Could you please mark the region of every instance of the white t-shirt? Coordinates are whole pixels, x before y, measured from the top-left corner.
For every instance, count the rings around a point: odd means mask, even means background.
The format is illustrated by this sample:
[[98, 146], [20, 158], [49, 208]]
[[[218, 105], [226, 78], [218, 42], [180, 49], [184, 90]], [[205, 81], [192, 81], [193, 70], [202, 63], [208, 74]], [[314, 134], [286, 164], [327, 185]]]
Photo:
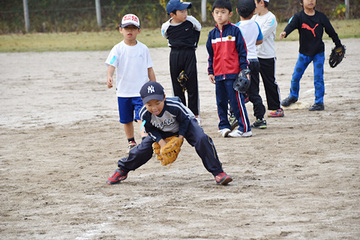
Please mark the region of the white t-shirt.
[[260, 16], [257, 14], [252, 17], [252, 20], [255, 20], [259, 25], [263, 34], [263, 42], [262, 44], [257, 46], [257, 51], [259, 59], [260, 58], [274, 58], [276, 57], [275, 46], [275, 40], [276, 34], [277, 22], [276, 18], [274, 14], [270, 12], [269, 12], [264, 15]]
[[262, 40], [263, 38], [262, 33], [258, 24], [253, 20], [242, 20], [236, 24], [240, 29], [246, 44], [247, 50], [247, 59], [257, 59], [256, 41]]
[[154, 67], [150, 55], [149, 50], [146, 45], [138, 41], [136, 45], [132, 46], [127, 45], [123, 40], [121, 42], [114, 46], [110, 52], [105, 63], [107, 66], [111, 65], [116, 68], [116, 93], [118, 97], [140, 97], [140, 89], [145, 83], [149, 81], [148, 74], [148, 68]]

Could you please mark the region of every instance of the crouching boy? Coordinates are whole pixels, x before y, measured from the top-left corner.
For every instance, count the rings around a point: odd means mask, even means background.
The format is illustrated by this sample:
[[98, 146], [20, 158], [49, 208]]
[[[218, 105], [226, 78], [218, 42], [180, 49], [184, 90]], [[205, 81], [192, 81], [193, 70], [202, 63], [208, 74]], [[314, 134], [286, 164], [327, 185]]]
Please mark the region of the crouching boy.
[[182, 103], [178, 97], [170, 98], [166, 98], [164, 89], [159, 83], [150, 81], [141, 88], [140, 93], [144, 106], [140, 111], [140, 116], [148, 136], [142, 140], [141, 144], [137, 145], [133, 150], [129, 152], [128, 156], [118, 161], [118, 168], [115, 172], [107, 181], [107, 185], [115, 184], [127, 178], [129, 172], [138, 168], [150, 160], [153, 155], [153, 143], [156, 142], [162, 147], [166, 145], [166, 139], [172, 136], [177, 136], [181, 139], [185, 138], [190, 145], [194, 147], [197, 153], [202, 160], [204, 166], [215, 178], [217, 184], [225, 185], [232, 181], [232, 178], [223, 171], [222, 166], [219, 160], [215, 147], [211, 138], [205, 134], [203, 130], [198, 124], [193, 113]]

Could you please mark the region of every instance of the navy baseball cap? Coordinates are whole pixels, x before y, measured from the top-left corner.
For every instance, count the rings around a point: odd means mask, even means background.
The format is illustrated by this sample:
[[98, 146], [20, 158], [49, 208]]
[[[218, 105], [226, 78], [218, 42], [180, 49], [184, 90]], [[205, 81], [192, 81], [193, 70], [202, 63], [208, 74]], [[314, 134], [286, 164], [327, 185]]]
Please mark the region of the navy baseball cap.
[[157, 83], [159, 82], [150, 81], [145, 84], [142, 87], [140, 91], [141, 99], [142, 97], [143, 104], [146, 104], [148, 101], [153, 100], [163, 101], [164, 99], [165, 94], [164, 89], [161, 84]]
[[184, 2], [181, 0], [170, 0], [167, 5], [167, 7], [166, 9], [168, 14], [169, 14], [175, 10], [184, 10], [192, 7], [192, 3], [190, 2]]

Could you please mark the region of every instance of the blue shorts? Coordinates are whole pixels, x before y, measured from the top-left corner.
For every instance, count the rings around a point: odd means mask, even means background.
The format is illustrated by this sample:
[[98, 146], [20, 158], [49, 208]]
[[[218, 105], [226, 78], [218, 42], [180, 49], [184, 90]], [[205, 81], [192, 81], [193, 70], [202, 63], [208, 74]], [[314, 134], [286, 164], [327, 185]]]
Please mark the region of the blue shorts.
[[143, 107], [143, 103], [141, 99], [141, 97], [128, 97], [130, 98], [122, 97], [118, 97], [118, 106], [120, 119], [120, 123], [124, 124], [129, 123], [135, 120], [140, 120], [139, 113], [140, 109]]

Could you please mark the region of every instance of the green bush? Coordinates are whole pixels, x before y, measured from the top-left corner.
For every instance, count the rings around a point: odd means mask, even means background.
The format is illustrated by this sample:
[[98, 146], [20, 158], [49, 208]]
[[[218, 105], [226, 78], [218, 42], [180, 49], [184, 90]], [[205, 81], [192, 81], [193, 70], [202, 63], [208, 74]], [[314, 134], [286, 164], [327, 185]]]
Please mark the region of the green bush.
[[[95, 0], [38, 0], [34, 1], [28, 1], [29, 6], [30, 32], [70, 32], [91, 31], [112, 30], [116, 28], [120, 22], [123, 15], [127, 13], [133, 13], [139, 16], [143, 28], [157, 28], [169, 18], [165, 10], [168, 0], [101, 0], [102, 28], [98, 27], [96, 17]], [[24, 33], [24, 20], [23, 1], [2, 0], [0, 7], [0, 34], [15, 33]], [[279, 22], [287, 21], [296, 12], [302, 10], [298, 0], [271, 0], [269, 8], [276, 15]], [[344, 0], [334, 0], [332, 1], [317, 1], [316, 9], [321, 11], [331, 18], [336, 19], [344, 19]], [[187, 0], [192, 2], [193, 6], [190, 10], [190, 14], [200, 20], [201, 18], [201, 0]], [[360, 18], [360, 13], [359, 0], [352, 0], [350, 8], [350, 18]], [[202, 23], [203, 26], [211, 26], [215, 23], [212, 18], [211, 11], [213, 0], [208, 0], [207, 5], [207, 21]], [[232, 0], [234, 16], [230, 20], [236, 23], [240, 18], [235, 12], [237, 0]]]

